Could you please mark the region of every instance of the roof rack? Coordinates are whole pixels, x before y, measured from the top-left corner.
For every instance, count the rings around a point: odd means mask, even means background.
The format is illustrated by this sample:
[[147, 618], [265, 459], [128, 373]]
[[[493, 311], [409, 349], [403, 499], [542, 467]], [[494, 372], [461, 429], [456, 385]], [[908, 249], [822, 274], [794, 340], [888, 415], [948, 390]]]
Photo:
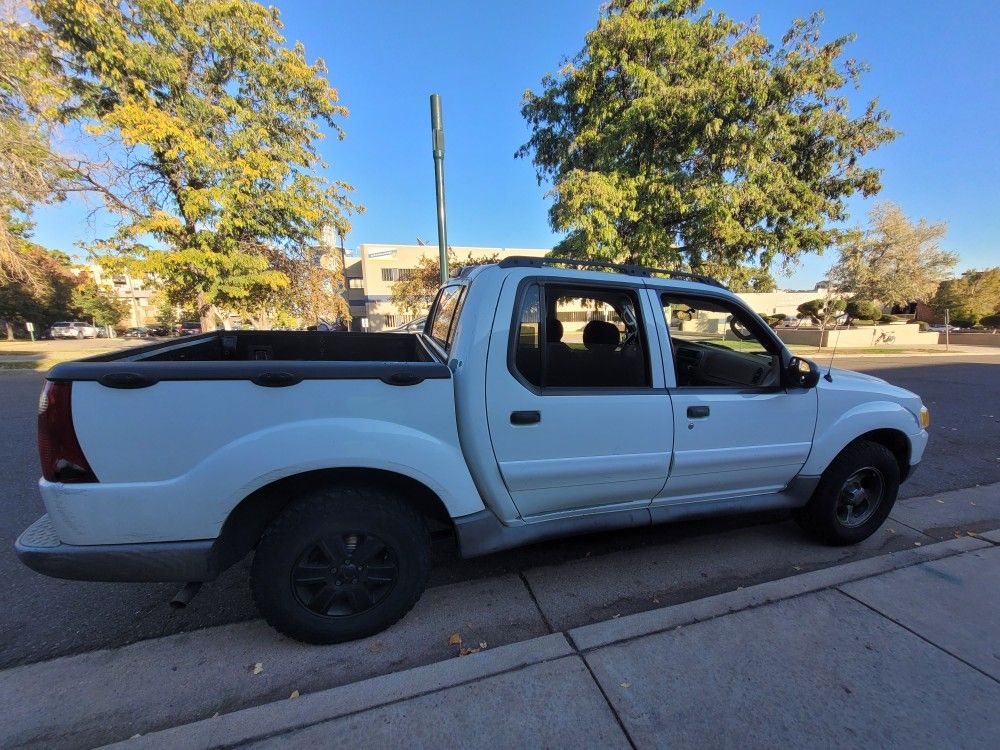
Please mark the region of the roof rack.
[[501, 268], [530, 267], [541, 268], [547, 265], [555, 265], [568, 266], [586, 269], [590, 268], [610, 270], [628, 275], [642, 277], [651, 277], [658, 275], [705, 284], [728, 290], [726, 286], [716, 279], [703, 274], [641, 266], [633, 264], [618, 264], [604, 261], [573, 259], [575, 258], [520, 256], [510, 256], [501, 260], [496, 264]]

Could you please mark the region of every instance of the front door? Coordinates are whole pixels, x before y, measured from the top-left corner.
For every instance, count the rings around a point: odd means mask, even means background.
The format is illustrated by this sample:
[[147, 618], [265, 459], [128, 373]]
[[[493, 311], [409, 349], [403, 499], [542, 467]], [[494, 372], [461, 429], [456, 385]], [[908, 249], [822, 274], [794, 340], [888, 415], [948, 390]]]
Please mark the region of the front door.
[[670, 477], [654, 505], [773, 493], [782, 490], [799, 472], [810, 452], [817, 416], [817, 390], [783, 387], [781, 347], [758, 319], [730, 298], [663, 291], [659, 297], [669, 334], [677, 386], [670, 389], [675, 429], [675, 455]]
[[487, 372], [487, 410], [489, 430], [501, 475], [522, 517], [578, 512], [603, 506], [646, 507], [666, 481], [670, 463], [673, 429], [669, 398], [665, 392], [659, 349], [647, 299], [634, 287], [600, 282], [570, 285], [545, 282], [544, 278], [530, 280], [507, 279], [498, 310], [514, 310], [513, 320], [496, 322], [491, 336]]

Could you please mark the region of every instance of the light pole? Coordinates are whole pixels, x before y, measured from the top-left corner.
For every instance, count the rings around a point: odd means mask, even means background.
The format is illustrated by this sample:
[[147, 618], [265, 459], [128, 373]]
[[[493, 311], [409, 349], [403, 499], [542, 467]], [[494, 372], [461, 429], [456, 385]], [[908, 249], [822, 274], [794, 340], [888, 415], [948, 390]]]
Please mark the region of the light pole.
[[441, 100], [439, 94], [431, 94], [430, 99], [432, 138], [432, 148], [434, 161], [438, 236], [439, 251], [440, 277], [442, 285], [448, 280], [447, 258], [447, 235], [445, 205], [443, 164], [444, 160], [444, 136], [442, 118]]

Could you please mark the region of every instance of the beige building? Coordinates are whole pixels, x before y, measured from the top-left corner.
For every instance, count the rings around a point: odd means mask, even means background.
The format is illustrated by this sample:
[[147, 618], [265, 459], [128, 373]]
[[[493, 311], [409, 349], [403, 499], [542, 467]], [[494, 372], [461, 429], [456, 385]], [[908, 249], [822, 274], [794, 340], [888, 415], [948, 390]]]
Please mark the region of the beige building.
[[87, 273], [97, 285], [114, 292], [117, 298], [127, 304], [129, 312], [118, 325], [122, 327], [135, 327], [155, 324], [156, 310], [153, 300], [155, 292], [144, 284], [142, 279], [125, 274], [114, 275], [106, 273], [98, 263], [87, 263], [80, 269]]
[[[381, 331], [394, 328], [426, 313], [415, 316], [402, 314], [392, 302], [392, 285], [412, 273], [421, 257], [436, 258], [439, 252], [437, 245], [407, 245], [363, 243], [344, 256], [346, 294], [352, 317], [351, 330]], [[548, 253], [549, 249], [450, 246], [459, 263], [470, 257], [495, 254], [502, 258], [521, 255], [541, 257]]]

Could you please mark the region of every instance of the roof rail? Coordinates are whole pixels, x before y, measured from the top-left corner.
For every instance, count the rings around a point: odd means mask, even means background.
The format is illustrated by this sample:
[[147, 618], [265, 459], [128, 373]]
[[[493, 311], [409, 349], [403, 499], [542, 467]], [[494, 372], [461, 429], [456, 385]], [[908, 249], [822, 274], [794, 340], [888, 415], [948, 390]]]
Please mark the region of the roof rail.
[[662, 269], [631, 264], [619, 264], [603, 261], [556, 257], [510, 256], [501, 260], [496, 264], [501, 268], [530, 267], [541, 268], [547, 265], [555, 265], [568, 266], [586, 269], [590, 268], [610, 270], [628, 275], [642, 277], [652, 277], [656, 275], [661, 275], [682, 280], [692, 281], [709, 285], [728, 290], [726, 286], [716, 279], [706, 275], [676, 270]]

